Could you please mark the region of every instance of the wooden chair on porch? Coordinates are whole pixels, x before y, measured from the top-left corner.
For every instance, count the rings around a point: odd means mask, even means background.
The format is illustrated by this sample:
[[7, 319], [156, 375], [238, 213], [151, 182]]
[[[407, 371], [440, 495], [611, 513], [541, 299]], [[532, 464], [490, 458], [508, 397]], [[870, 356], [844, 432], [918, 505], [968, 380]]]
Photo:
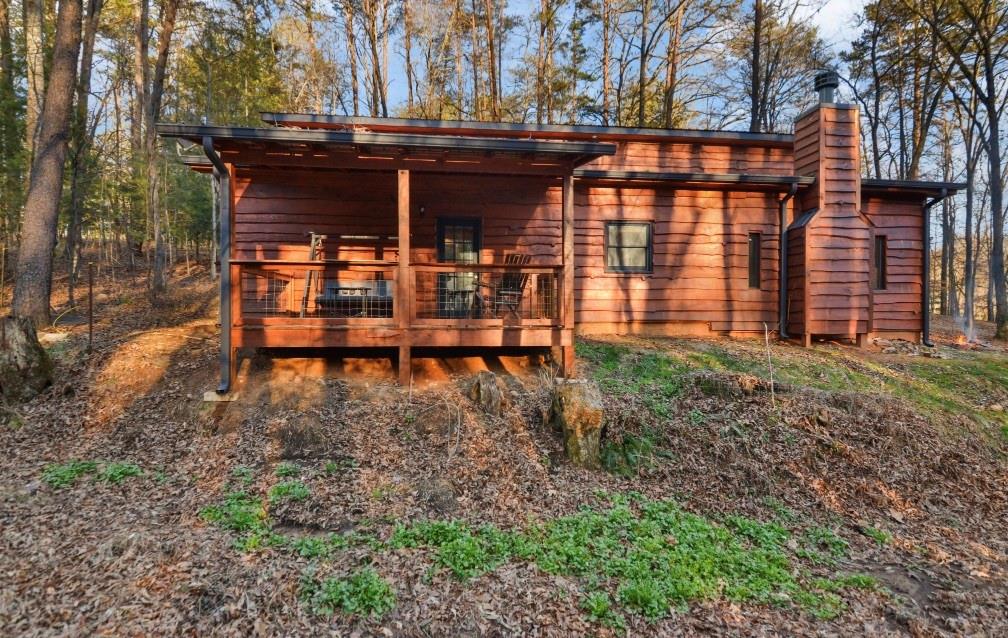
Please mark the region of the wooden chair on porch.
[[[487, 289], [488, 293], [479, 295], [483, 300], [484, 312], [494, 317], [500, 318], [502, 310], [506, 310], [516, 319], [520, 319], [520, 309], [529, 278], [529, 274], [525, 272], [506, 271], [495, 281], [479, 284], [480, 288]], [[521, 267], [529, 265], [531, 258], [528, 254], [515, 253], [505, 254], [504, 265]]]

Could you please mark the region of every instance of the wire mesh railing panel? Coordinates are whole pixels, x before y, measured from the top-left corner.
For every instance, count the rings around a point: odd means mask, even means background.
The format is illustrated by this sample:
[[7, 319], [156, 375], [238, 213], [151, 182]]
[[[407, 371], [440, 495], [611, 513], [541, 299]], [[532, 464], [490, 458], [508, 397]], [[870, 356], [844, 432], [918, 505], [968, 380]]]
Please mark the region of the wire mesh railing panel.
[[413, 302], [416, 319], [498, 319], [508, 323], [539, 321], [548, 323], [558, 320], [558, 278], [556, 272], [544, 272], [540, 269], [512, 270], [479, 270], [477, 265], [472, 270], [445, 272], [416, 270]]
[[276, 317], [349, 319], [354, 318], [380, 319], [393, 317], [395, 281], [386, 277], [386, 271], [302, 269], [292, 268], [284, 270], [243, 269], [241, 275], [241, 313], [243, 318], [272, 318]]

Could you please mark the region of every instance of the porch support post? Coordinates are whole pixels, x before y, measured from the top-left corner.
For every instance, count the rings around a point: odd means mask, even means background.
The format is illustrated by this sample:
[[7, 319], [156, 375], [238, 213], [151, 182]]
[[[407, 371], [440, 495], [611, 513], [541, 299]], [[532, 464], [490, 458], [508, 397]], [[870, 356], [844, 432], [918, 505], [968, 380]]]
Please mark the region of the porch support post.
[[575, 278], [574, 261], [575, 257], [574, 242], [574, 190], [572, 172], [563, 175], [562, 198], [562, 261], [563, 269], [562, 292], [563, 296], [562, 305], [563, 335], [561, 350], [562, 354], [562, 374], [566, 377], [574, 376], [575, 368], [575, 355], [573, 337], [575, 318]]
[[220, 282], [219, 281], [221, 339], [219, 355], [220, 383], [216, 392], [220, 395], [228, 393], [231, 387], [235, 369], [236, 358], [231, 338], [232, 334], [232, 272], [230, 260], [231, 242], [231, 221], [233, 197], [233, 165], [225, 165], [214, 149], [212, 137], [206, 136], [202, 141], [204, 151], [214, 168], [214, 177], [218, 182], [218, 204], [220, 213], [219, 240]]
[[409, 292], [411, 288], [410, 255], [410, 204], [409, 197], [410, 183], [408, 170], [397, 170], [398, 193], [397, 204], [398, 228], [398, 267], [396, 287], [396, 297], [394, 305], [397, 325], [400, 330], [400, 340], [398, 362], [398, 376], [400, 384], [409, 385], [411, 377], [411, 352], [409, 330], [409, 319], [411, 314]]

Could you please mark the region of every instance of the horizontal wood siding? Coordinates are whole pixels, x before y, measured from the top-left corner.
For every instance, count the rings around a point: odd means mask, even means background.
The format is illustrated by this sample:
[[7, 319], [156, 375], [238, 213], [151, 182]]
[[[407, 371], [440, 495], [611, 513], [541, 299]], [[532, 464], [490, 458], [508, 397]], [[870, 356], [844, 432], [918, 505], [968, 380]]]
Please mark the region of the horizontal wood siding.
[[890, 196], [886, 197], [865, 197], [861, 208], [873, 222], [876, 236], [885, 236], [887, 240], [887, 288], [873, 291], [873, 331], [887, 331], [919, 332], [922, 328], [921, 307], [923, 261], [922, 198]]
[[[762, 331], [764, 321], [773, 329], [776, 321], [777, 259], [778, 250], [776, 194], [760, 193], [589, 186], [578, 185], [575, 192], [576, 316], [579, 323], [617, 324], [627, 322], [703, 322], [720, 331]], [[605, 224], [609, 221], [646, 221], [654, 223], [654, 272], [647, 274], [622, 274], [605, 272], [604, 245]], [[748, 288], [748, 233], [762, 232], [761, 290]]]
[[[326, 234], [325, 259], [397, 259], [396, 173], [305, 171], [242, 171], [237, 174], [233, 256], [239, 259], [307, 259], [310, 232]], [[415, 174], [411, 180], [411, 258], [413, 262], [436, 262], [436, 225], [438, 217], [480, 218], [482, 227], [481, 263], [501, 262], [505, 253], [521, 252], [532, 256], [532, 265], [554, 265], [560, 263], [561, 219], [561, 197], [559, 179], [515, 176], [466, 176]], [[378, 239], [358, 237], [376, 235]]]
[[752, 146], [706, 143], [658, 142], [636, 142], [620, 141], [615, 155], [600, 158], [581, 167], [588, 170], [643, 171], [658, 172], [711, 173], [719, 174], [742, 173], [777, 175], [790, 175], [792, 170], [792, 154], [790, 149]]

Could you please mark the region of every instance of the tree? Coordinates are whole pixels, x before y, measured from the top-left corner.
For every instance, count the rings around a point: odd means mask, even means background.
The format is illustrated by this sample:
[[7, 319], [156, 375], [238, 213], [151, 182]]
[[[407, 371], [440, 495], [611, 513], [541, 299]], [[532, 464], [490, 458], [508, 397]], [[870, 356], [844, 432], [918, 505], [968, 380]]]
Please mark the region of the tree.
[[789, 126], [798, 109], [808, 98], [808, 78], [817, 71], [830, 66], [825, 45], [815, 28], [800, 13], [808, 8], [804, 2], [787, 2], [783, 0], [754, 0], [750, 9], [733, 24], [726, 55], [715, 63], [728, 82], [721, 86], [728, 104], [727, 116], [720, 119], [719, 127], [744, 118], [751, 132], [774, 132]]
[[80, 48], [82, 7], [81, 0], [61, 0], [58, 12], [51, 70], [46, 87], [25, 207], [23, 228], [12, 307], [14, 316], [31, 320], [37, 327], [49, 322], [53, 253], [55, 245], [59, 207], [63, 185], [63, 176], [72, 103], [77, 75], [77, 60]]
[[906, 8], [928, 24], [934, 32], [946, 54], [950, 56], [962, 79], [976, 95], [980, 113], [986, 123], [987, 134], [984, 145], [988, 163], [988, 186], [990, 190], [991, 232], [992, 247], [989, 267], [995, 301], [996, 337], [1002, 339], [1008, 338], [1008, 290], [1006, 286], [1004, 248], [1004, 222], [1003, 195], [1004, 183], [1000, 120], [1008, 93], [1008, 4], [997, 0], [931, 0], [919, 3], [903, 0]]

